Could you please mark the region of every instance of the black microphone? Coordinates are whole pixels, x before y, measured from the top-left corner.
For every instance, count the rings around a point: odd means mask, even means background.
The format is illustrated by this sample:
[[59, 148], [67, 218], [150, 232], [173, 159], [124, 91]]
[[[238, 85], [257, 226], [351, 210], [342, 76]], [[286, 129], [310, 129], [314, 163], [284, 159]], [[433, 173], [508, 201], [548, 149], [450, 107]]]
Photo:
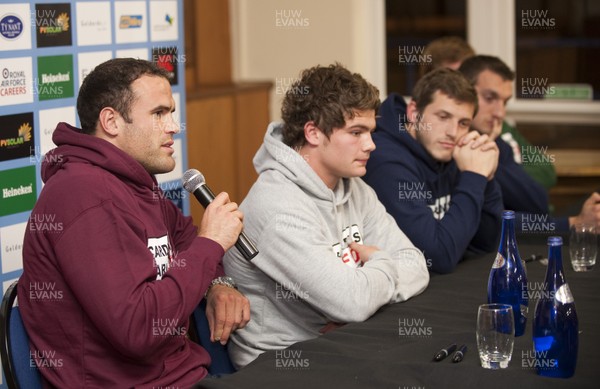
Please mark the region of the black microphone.
[[[204, 176], [197, 169], [189, 169], [184, 174], [182, 180], [183, 186], [188, 192], [192, 193], [205, 209], [216, 197], [206, 184]], [[246, 260], [250, 260], [258, 254], [258, 250], [242, 230], [235, 244], [235, 246], [240, 252]]]

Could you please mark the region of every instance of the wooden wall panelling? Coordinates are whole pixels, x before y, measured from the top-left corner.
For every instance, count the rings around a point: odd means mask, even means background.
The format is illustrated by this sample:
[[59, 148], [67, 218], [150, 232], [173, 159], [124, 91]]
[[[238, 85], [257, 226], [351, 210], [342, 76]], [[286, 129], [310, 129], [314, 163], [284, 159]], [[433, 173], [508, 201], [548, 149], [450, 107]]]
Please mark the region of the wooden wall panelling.
[[[188, 101], [187, 109], [188, 153], [188, 166], [198, 170], [204, 175], [207, 183], [215, 194], [224, 191], [228, 192], [233, 200], [238, 198], [236, 175], [237, 168], [234, 141], [234, 100], [232, 96], [219, 96]], [[196, 225], [199, 225], [203, 212], [202, 208], [195, 199], [190, 199], [191, 212]]]
[[232, 80], [231, 51], [229, 21], [229, 4], [228, 0], [198, 0], [193, 2], [193, 11], [195, 15], [194, 27], [195, 33], [194, 37], [195, 43], [196, 79], [197, 85], [222, 85], [231, 84]]
[[260, 89], [244, 90], [237, 93], [235, 98], [236, 142], [238, 196], [235, 200], [241, 203], [258, 176], [252, 162], [253, 158], [261, 144], [269, 122], [269, 86]]

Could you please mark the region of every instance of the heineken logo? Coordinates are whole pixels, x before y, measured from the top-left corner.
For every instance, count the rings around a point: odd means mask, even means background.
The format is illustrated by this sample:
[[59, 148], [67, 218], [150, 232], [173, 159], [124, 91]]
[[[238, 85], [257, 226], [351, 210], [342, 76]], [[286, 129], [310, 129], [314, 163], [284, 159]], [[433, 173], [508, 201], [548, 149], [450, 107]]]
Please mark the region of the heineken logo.
[[44, 100], [73, 97], [74, 95], [73, 59], [72, 55], [61, 55], [57, 56], [38, 57], [38, 73], [36, 89], [34, 92], [38, 94], [40, 101]]
[[33, 193], [33, 184], [30, 184], [26, 186], [21, 185], [17, 188], [12, 187], [8, 188], [3, 188], [2, 195], [3, 199], [5, 199], [11, 197], [19, 196]]
[[67, 82], [71, 81], [70, 72], [66, 73], [46, 74], [42, 74], [41, 77], [42, 83], [48, 83], [63, 82]]
[[36, 181], [36, 167], [32, 165], [25, 167], [0, 171], [0, 216], [14, 214], [31, 210], [35, 204], [37, 198]]

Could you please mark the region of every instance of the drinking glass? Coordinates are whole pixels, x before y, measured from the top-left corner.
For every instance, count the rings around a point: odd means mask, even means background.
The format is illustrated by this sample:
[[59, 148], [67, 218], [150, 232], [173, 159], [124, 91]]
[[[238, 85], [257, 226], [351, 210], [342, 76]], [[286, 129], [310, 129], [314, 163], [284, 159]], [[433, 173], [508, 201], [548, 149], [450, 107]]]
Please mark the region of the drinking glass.
[[482, 367], [489, 369], [507, 368], [513, 351], [515, 330], [514, 325], [513, 310], [511, 305], [503, 304], [484, 304], [479, 306], [477, 320], [477, 326], [476, 333], [478, 350]]
[[597, 237], [595, 227], [589, 224], [576, 224], [570, 227], [569, 249], [572, 267], [575, 271], [579, 272], [591, 270], [595, 264], [597, 253]]

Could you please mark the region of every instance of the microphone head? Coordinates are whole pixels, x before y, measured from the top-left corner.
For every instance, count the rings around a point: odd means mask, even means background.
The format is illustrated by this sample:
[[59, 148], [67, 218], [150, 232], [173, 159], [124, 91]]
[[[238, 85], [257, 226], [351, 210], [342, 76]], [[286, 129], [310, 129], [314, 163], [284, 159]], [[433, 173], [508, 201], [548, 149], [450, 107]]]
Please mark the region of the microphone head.
[[188, 192], [192, 193], [200, 186], [205, 184], [205, 179], [203, 175], [198, 170], [194, 169], [188, 169], [184, 174], [182, 178], [183, 186]]

